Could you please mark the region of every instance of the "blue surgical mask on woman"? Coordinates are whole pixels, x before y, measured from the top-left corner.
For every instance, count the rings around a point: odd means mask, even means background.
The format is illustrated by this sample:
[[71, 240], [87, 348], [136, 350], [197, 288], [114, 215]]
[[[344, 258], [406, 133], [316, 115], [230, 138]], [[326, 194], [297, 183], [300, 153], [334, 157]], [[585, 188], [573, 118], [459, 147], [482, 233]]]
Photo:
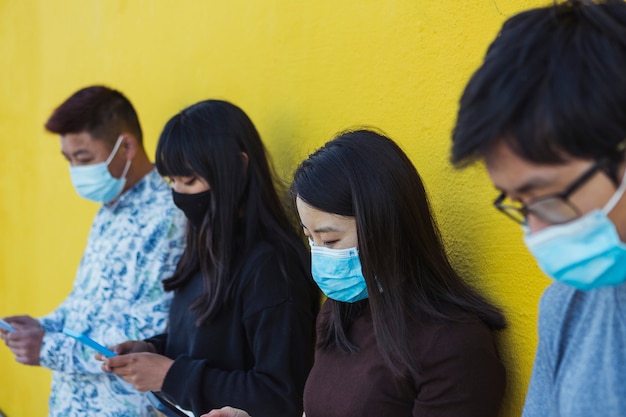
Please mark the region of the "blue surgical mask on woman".
[[70, 176], [75, 189], [81, 197], [100, 203], [107, 203], [114, 200], [120, 195], [126, 182], [126, 175], [130, 167], [131, 161], [128, 159], [121, 178], [114, 178], [108, 170], [108, 166], [122, 143], [123, 135], [119, 137], [110, 155], [105, 162], [90, 165], [74, 166], [70, 166]]
[[362, 273], [361, 264], [357, 248], [339, 249], [332, 249], [315, 245], [310, 240], [311, 252], [312, 276], [319, 287], [326, 296], [337, 301], [353, 303], [364, 299], [368, 297], [365, 279]]
[[615, 206], [624, 194], [626, 187], [626, 173], [620, 185], [611, 198], [602, 209], [596, 209], [573, 221], [560, 225], [551, 226], [536, 233], [530, 233], [527, 229], [524, 240], [528, 248], [537, 260], [540, 267], [545, 273], [554, 279], [570, 285], [580, 290], [590, 290], [607, 286], [618, 285], [626, 282], [626, 245], [621, 240], [614, 225], [607, 215]]

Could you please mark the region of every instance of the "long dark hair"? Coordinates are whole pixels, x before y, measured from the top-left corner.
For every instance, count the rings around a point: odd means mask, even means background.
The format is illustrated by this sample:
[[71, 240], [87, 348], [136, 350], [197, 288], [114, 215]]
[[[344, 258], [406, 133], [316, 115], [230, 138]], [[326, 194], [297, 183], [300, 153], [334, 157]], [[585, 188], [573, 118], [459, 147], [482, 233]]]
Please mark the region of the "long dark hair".
[[[449, 263], [440, 235], [432, 216], [424, 186], [416, 169], [397, 144], [387, 137], [369, 130], [358, 130], [341, 134], [314, 153], [297, 168], [291, 190], [293, 196], [324, 212], [355, 217], [357, 231], [359, 255], [368, 291], [376, 339], [384, 359], [394, 374], [403, 376], [407, 369], [416, 370], [408, 343], [407, 319], [462, 320], [458, 308], [475, 315], [491, 329], [505, 328], [504, 316], [498, 310], [464, 283]], [[346, 336], [347, 329], [360, 313], [362, 305], [328, 300], [332, 304], [330, 316], [322, 319], [317, 346], [326, 349], [336, 347], [345, 352], [355, 352], [358, 348]]]
[[280, 186], [276, 180], [261, 139], [253, 123], [241, 109], [229, 102], [217, 100], [206, 100], [190, 106], [170, 119], [165, 126], [158, 142], [156, 154], [156, 167], [161, 176], [198, 176], [207, 181], [211, 188], [211, 203], [200, 228], [187, 225], [187, 245], [173, 276], [164, 281], [164, 289], [170, 291], [182, 286], [200, 269], [203, 275], [204, 285], [203, 291], [191, 305], [191, 309], [198, 313], [197, 325], [207, 322], [230, 300], [237, 285], [237, 274], [254, 245], [261, 239], [270, 243], [276, 248], [283, 272], [286, 276], [285, 260], [289, 257], [299, 257], [304, 269], [309, 265], [305, 247], [290, 223], [278, 195], [276, 188]]

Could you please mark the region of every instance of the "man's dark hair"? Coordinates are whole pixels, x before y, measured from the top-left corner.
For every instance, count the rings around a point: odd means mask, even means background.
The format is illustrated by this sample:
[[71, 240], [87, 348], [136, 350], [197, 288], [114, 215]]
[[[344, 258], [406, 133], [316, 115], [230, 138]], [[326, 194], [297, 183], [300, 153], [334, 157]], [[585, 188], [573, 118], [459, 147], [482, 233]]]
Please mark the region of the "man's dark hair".
[[104, 86], [91, 86], [79, 90], [62, 103], [53, 113], [45, 124], [45, 128], [52, 133], [61, 134], [87, 132], [95, 139], [105, 140], [113, 144], [121, 132], [126, 131], [134, 135], [138, 141], [142, 143], [142, 132], [137, 115], [130, 101], [120, 92]]
[[597, 2], [581, 0], [569, 0], [552, 6], [525, 11], [507, 20], [489, 48], [483, 63], [471, 78], [461, 98], [457, 122], [453, 132], [452, 163], [463, 166], [484, 157], [498, 140], [503, 140], [521, 158], [537, 163], [555, 164], [562, 163], [567, 156], [593, 160], [606, 159], [615, 164], [622, 160], [623, 152], [618, 150], [619, 144], [626, 139], [626, 5], [624, 1], [608, 0]]

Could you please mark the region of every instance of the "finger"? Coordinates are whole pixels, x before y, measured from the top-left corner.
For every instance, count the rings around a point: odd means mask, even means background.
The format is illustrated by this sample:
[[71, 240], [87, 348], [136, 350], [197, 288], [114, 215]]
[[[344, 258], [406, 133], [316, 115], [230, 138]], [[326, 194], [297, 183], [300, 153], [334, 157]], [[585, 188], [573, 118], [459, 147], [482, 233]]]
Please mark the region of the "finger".
[[13, 352], [19, 352], [23, 354], [29, 354], [32, 352], [38, 351], [38, 349], [29, 344], [19, 344], [17, 345], [11, 345], [10, 348]]
[[122, 366], [116, 367], [111, 366], [109, 362], [105, 360], [102, 364], [100, 368], [106, 372], [116, 373], [117, 374], [122, 371], [125, 367], [126, 366]]
[[200, 417], [250, 417], [245, 411], [227, 406], [220, 409], [216, 409], [212, 410], [208, 413]]
[[135, 377], [131, 375], [117, 375], [120, 377], [125, 381], [130, 384], [133, 385], [137, 390], [137, 386], [135, 384]]
[[128, 382], [133, 382], [128, 379], [135, 377], [133, 376], [135, 375], [133, 370], [128, 368], [129, 367], [119, 367], [111, 368], [113, 367], [108, 367], [110, 372], [125, 379]]
[[16, 356], [15, 357], [16, 361], [19, 363], [26, 365], [30, 364], [30, 363], [27, 356], [25, 355], [18, 355]]
[[125, 364], [122, 364], [118, 366], [113, 365], [108, 361], [106, 361], [104, 366], [107, 371], [115, 374], [122, 377], [123, 377], [135, 374], [134, 373], [133, 369]]
[[17, 362], [25, 365], [35, 365], [39, 364], [39, 358], [31, 355], [27, 353], [16, 356], [15, 357], [15, 358]]
[[20, 348], [26, 347], [35, 345], [34, 344], [30, 337], [23, 337], [23, 335], [15, 334], [11, 333], [7, 338], [7, 345], [11, 347]]
[[18, 338], [16, 341], [16, 339], [9, 337], [7, 337], [6, 342], [5, 342], [8, 348], [12, 349], [20, 346], [20, 342]]
[[23, 325], [33, 321], [34, 319], [31, 317], [27, 315], [19, 315], [15, 316], [10, 316], [5, 318], [5, 319], [8, 323], [13, 325], [14, 324]]
[[125, 366], [128, 362], [128, 358], [122, 355], [121, 355], [119, 356], [115, 356], [107, 358], [105, 360], [106, 365], [110, 368], [116, 368]]
[[112, 350], [116, 353], [121, 355], [122, 354], [128, 353], [132, 351], [136, 341], [129, 340], [124, 342], [123, 342], [112, 347], [111, 350]]

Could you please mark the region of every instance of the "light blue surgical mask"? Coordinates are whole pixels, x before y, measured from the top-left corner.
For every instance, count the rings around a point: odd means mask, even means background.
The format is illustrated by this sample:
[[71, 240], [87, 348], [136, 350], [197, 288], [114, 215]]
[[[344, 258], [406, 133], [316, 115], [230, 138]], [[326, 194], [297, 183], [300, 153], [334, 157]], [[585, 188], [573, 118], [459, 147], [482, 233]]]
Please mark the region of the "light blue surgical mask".
[[131, 161], [128, 159], [121, 177], [117, 178], [113, 177], [109, 171], [108, 166], [122, 143], [123, 135], [119, 137], [110, 155], [105, 162], [90, 165], [76, 166], [70, 166], [70, 176], [75, 189], [81, 197], [100, 203], [107, 203], [113, 201], [121, 194], [126, 182], [126, 175], [130, 167]]
[[365, 279], [362, 273], [361, 265], [357, 248], [339, 249], [332, 249], [315, 245], [310, 240], [311, 250], [312, 275], [317, 284], [325, 295], [330, 298], [338, 301], [351, 303], [359, 301], [368, 297]]
[[606, 205], [601, 209], [596, 209], [578, 219], [564, 224], [551, 226], [536, 233], [531, 233], [526, 229], [524, 240], [528, 248], [537, 260], [540, 267], [545, 273], [554, 279], [570, 285], [580, 290], [590, 290], [608, 286], [618, 285], [626, 282], [626, 245], [621, 240], [614, 225], [607, 215], [619, 201], [626, 190], [626, 182], [623, 177], [621, 184]]

